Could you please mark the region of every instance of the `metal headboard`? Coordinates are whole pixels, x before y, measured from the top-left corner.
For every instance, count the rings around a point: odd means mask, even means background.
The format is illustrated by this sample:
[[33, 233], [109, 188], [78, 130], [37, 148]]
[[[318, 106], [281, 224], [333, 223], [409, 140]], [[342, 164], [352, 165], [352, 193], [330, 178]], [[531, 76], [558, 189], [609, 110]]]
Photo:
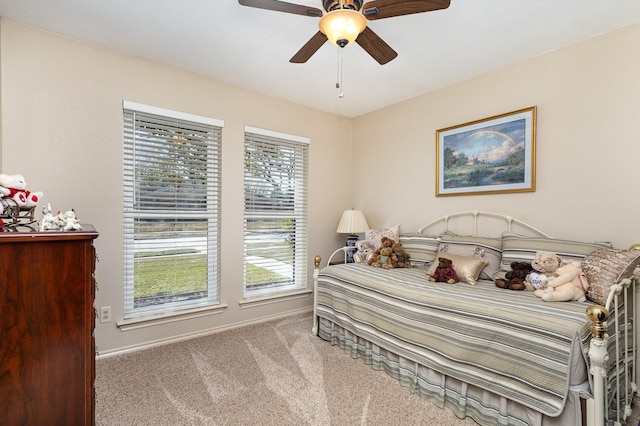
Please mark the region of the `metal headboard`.
[[442, 232], [448, 232], [450, 231], [449, 227], [451, 219], [463, 217], [473, 217], [473, 236], [478, 236], [478, 225], [480, 217], [490, 217], [506, 221], [508, 232], [513, 232], [513, 224], [517, 225], [521, 229], [525, 229], [537, 235], [535, 236], [540, 236], [549, 238], [550, 236], [537, 228], [510, 216], [491, 212], [482, 212], [477, 210], [473, 210], [446, 215], [418, 229], [418, 233], [424, 233], [424, 231], [435, 226], [435, 225], [442, 224]]

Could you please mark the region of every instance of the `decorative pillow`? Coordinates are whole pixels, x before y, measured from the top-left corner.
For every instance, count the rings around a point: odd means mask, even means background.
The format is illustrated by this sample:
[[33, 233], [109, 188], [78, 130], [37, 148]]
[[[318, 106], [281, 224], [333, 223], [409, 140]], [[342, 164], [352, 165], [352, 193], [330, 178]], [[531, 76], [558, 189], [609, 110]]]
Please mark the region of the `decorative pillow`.
[[391, 238], [395, 241], [399, 241], [399, 230], [400, 226], [399, 224], [389, 228], [379, 229], [370, 229], [365, 232], [365, 239], [371, 242], [376, 250], [381, 246], [381, 241], [382, 237], [386, 237]]
[[528, 237], [506, 232], [502, 234], [502, 252], [501, 271], [510, 271], [510, 264], [515, 261], [520, 262], [532, 262], [537, 251], [544, 251], [556, 253], [566, 262], [575, 260], [581, 263], [587, 255], [598, 249], [605, 248], [612, 248], [611, 244], [606, 242], [587, 242], [541, 237]]
[[[460, 281], [473, 285], [477, 285], [477, 280], [482, 270], [486, 266], [487, 261], [482, 259], [470, 257], [444, 252], [438, 252], [435, 258], [443, 257], [451, 259], [453, 263], [452, 265]], [[435, 272], [438, 265], [438, 261], [434, 261], [427, 273], [427, 275], [432, 276]]]
[[494, 280], [500, 270], [502, 255], [502, 239], [467, 236], [461, 236], [450, 234], [442, 234], [440, 240], [439, 251], [454, 254], [486, 260], [487, 264], [480, 274], [479, 279]]
[[411, 255], [410, 260], [412, 264], [421, 263], [430, 263], [434, 261], [439, 248], [440, 240], [436, 237], [426, 235], [418, 233], [401, 233], [399, 237], [399, 241], [403, 246], [403, 248]]
[[615, 284], [622, 279], [631, 276], [640, 262], [640, 250], [625, 250], [607, 249], [603, 248], [595, 251], [588, 255], [584, 260], [582, 267], [583, 271], [587, 277], [589, 284], [586, 296], [590, 300], [601, 305], [605, 304], [611, 288]]

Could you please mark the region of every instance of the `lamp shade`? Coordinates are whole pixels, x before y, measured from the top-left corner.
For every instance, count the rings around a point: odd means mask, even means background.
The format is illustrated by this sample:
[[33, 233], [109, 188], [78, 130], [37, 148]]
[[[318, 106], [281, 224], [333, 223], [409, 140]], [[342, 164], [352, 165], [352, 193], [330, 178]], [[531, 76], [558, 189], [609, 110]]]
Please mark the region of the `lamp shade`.
[[369, 228], [368, 224], [363, 214], [360, 210], [346, 210], [343, 214], [340, 221], [336, 233], [354, 234], [364, 232], [368, 230]]
[[335, 45], [343, 47], [354, 41], [358, 36], [366, 27], [366, 18], [358, 11], [347, 9], [338, 9], [329, 12], [322, 17], [319, 22], [319, 30]]

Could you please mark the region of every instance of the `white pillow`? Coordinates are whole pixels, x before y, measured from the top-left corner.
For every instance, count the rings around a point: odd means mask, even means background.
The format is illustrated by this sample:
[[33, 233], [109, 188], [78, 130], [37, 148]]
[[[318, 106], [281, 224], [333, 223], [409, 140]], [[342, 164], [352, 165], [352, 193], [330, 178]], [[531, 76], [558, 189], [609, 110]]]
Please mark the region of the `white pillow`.
[[400, 224], [388, 228], [378, 229], [370, 229], [365, 232], [365, 239], [373, 244], [374, 248], [377, 249], [381, 246], [381, 241], [382, 237], [392, 238], [397, 243], [399, 240], [399, 232]]

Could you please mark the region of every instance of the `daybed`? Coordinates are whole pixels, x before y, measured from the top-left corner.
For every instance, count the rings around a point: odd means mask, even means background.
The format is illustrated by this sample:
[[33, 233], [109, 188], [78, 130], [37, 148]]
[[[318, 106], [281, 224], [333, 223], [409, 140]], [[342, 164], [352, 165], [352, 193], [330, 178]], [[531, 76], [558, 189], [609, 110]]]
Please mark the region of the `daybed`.
[[[635, 283], [639, 277], [636, 267], [640, 259], [640, 250], [614, 250], [607, 244], [554, 239], [529, 225], [504, 215], [473, 211], [446, 216], [422, 228], [416, 233], [400, 233], [397, 237], [411, 257], [412, 268], [385, 269], [354, 263], [331, 264], [335, 254], [348, 249], [336, 249], [324, 268], [320, 269], [320, 257], [315, 258], [314, 286], [314, 333], [375, 368], [384, 370], [413, 392], [441, 407], [449, 407], [460, 419], [469, 416], [480, 424], [531, 425], [622, 424], [631, 411], [631, 402], [635, 393], [636, 333], [634, 323]], [[531, 262], [537, 251], [553, 251], [566, 260], [580, 260], [591, 284], [586, 302], [544, 302], [529, 291], [515, 291], [498, 288], [493, 279], [509, 270], [512, 261]], [[466, 282], [447, 284], [427, 280], [427, 269], [442, 252], [460, 255], [458, 265]], [[480, 229], [485, 234], [499, 237], [478, 237]]]

